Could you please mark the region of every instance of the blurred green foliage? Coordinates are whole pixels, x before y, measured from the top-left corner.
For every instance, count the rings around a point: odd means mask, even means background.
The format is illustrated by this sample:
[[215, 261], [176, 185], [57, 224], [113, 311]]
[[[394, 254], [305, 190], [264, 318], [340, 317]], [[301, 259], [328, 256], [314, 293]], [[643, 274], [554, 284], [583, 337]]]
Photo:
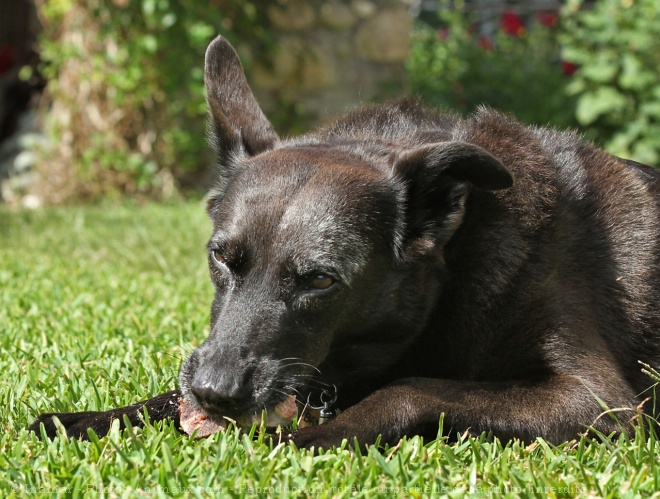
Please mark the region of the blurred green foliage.
[[483, 103], [512, 113], [523, 121], [565, 127], [575, 126], [584, 131], [587, 137], [614, 154], [649, 164], [660, 165], [660, 3], [656, 0], [602, 0], [595, 2], [568, 0], [555, 22], [544, 12], [516, 32], [502, 20], [499, 31], [491, 38], [480, 37], [476, 32], [474, 20], [462, 10], [463, 1], [439, 0], [439, 22], [433, 26], [419, 23], [414, 34], [409, 66], [411, 88], [427, 102], [464, 114]]
[[[40, 166], [53, 200], [84, 199], [124, 193], [163, 198], [180, 186], [199, 184], [212, 159], [206, 144], [203, 57], [207, 43], [220, 32], [241, 48], [248, 45], [251, 51], [241, 54], [249, 69], [251, 60], [270, 61], [274, 44], [265, 12], [273, 0], [50, 0], [37, 3], [44, 30], [41, 42], [42, 71], [47, 78], [51, 105], [44, 121], [50, 146], [42, 152]], [[560, 17], [500, 20], [500, 28], [491, 38], [478, 35], [473, 18], [463, 12], [460, 0], [439, 0], [439, 20], [433, 25], [417, 23], [408, 65], [411, 90], [432, 105], [466, 114], [482, 103], [510, 112], [524, 121], [561, 127], [581, 126], [589, 137], [613, 153], [651, 164], [660, 163], [660, 88], [657, 70], [660, 65], [660, 4], [655, 0], [602, 0], [584, 5], [582, 0], [568, 0]]]
[[65, 178], [69, 193], [60, 194], [64, 198], [91, 198], [114, 193], [140, 194], [162, 196], [174, 190], [175, 184], [192, 180], [208, 167], [210, 160], [206, 144], [205, 121], [206, 109], [203, 85], [203, 60], [206, 47], [215, 34], [221, 33], [231, 39], [245, 37], [255, 46], [266, 48], [272, 44], [267, 31], [267, 23], [259, 0], [52, 0], [40, 3], [40, 15], [44, 22], [44, 32], [41, 42], [41, 56], [52, 105], [46, 120], [46, 131], [52, 145], [42, 156], [42, 168], [51, 173], [67, 163], [72, 171], [58, 171], [58, 175]]
[[576, 118], [581, 126], [585, 127], [590, 135], [612, 153], [646, 163], [658, 165], [660, 160], [660, 3], [656, 0], [601, 0], [586, 9], [583, 0], [571, 0], [567, 3], [563, 20], [565, 30], [561, 40], [566, 58], [578, 64], [580, 68], [568, 87], [568, 94], [577, 98]]
[[473, 111], [476, 106], [483, 104], [514, 114], [517, 118], [529, 123], [550, 124], [563, 127], [575, 125], [572, 99], [566, 96], [565, 88], [569, 78], [562, 72], [559, 44], [557, 40], [558, 32], [551, 17], [546, 26], [536, 19], [530, 26], [508, 26], [504, 17], [501, 28], [490, 39], [475, 33], [475, 19], [460, 9], [463, 2], [440, 0], [438, 25], [418, 24], [414, 35], [408, 67], [411, 89], [422, 97], [424, 101], [439, 107], [465, 114]]

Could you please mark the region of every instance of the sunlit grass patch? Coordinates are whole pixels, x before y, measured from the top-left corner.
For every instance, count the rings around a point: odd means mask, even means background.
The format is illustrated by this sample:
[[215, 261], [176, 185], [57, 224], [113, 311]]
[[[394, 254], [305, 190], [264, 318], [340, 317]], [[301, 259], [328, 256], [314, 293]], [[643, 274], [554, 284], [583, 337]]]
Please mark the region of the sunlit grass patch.
[[193, 202], [177, 205], [145, 205], [66, 208], [41, 212], [18, 213], [0, 212], [3, 229], [0, 233], [0, 396], [0, 497], [182, 497], [442, 497], [501, 497], [648, 496], [660, 492], [659, 450], [655, 432], [640, 425], [633, 437], [583, 439], [556, 447], [540, 440], [528, 445], [466, 436], [454, 444], [410, 438], [393, 448], [354, 453], [348, 445], [316, 456], [290, 445], [273, 446], [233, 429], [199, 441], [180, 434], [169, 421], [120, 431], [115, 427], [107, 437], [84, 442], [59, 438], [45, 442], [23, 430], [39, 412], [107, 409], [145, 399], [176, 387], [180, 360], [208, 334], [208, 314], [213, 291], [207, 277], [205, 245], [210, 229], [201, 203]]

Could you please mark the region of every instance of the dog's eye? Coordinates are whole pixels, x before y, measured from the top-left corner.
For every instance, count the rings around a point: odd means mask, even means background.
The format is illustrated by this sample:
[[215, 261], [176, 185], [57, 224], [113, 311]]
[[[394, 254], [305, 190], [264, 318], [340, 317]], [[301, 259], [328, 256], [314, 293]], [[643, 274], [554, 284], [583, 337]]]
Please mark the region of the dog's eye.
[[219, 264], [225, 264], [226, 260], [222, 253], [219, 249], [212, 249], [211, 252], [212, 257], [215, 262]]
[[334, 278], [326, 274], [321, 273], [312, 277], [310, 281], [310, 286], [314, 289], [321, 290], [325, 290], [331, 287], [335, 282]]

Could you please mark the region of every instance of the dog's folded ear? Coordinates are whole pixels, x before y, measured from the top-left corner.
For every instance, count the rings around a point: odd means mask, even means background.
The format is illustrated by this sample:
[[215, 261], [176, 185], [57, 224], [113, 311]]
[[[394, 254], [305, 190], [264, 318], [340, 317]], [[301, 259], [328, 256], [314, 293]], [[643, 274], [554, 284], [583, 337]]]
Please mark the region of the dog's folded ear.
[[224, 181], [231, 176], [234, 165], [241, 157], [252, 156], [271, 149], [279, 139], [272, 126], [261, 110], [247, 83], [241, 63], [234, 49], [229, 42], [219, 35], [211, 43], [207, 49], [205, 57], [205, 89], [211, 120], [210, 140], [218, 155], [221, 169], [218, 190], [222, 189]]
[[475, 145], [463, 142], [441, 142], [420, 147], [402, 154], [395, 160], [394, 171], [395, 176], [410, 182], [417, 183], [421, 189], [416, 195], [424, 195], [424, 187], [432, 191], [434, 186], [441, 177], [451, 177], [457, 181], [468, 182], [481, 190], [497, 190], [512, 187], [514, 180], [512, 174], [499, 160], [483, 149]]
[[512, 174], [497, 158], [478, 146], [463, 142], [441, 142], [423, 146], [400, 154], [394, 161], [392, 173], [396, 182], [404, 186], [406, 202], [405, 236], [403, 259], [412, 260], [419, 256], [433, 254], [435, 248], [444, 244], [454, 233], [463, 219], [465, 199], [469, 190], [469, 184], [479, 189], [491, 191], [509, 188], [515, 183]]

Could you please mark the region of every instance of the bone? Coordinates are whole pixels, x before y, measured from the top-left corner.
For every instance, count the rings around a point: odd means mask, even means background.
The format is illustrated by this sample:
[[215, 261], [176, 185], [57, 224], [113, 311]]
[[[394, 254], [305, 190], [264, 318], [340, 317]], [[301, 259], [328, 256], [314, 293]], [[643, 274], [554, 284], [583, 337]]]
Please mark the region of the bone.
[[[195, 434], [196, 438], [205, 438], [221, 430], [225, 430], [227, 426], [227, 421], [212, 418], [202, 409], [182, 398], [179, 404], [180, 425], [182, 429], [186, 434], [191, 435]], [[271, 428], [288, 425], [296, 418], [298, 413], [295, 395], [289, 395], [284, 401], [277, 405], [271, 410], [266, 411], [266, 427]], [[248, 428], [255, 424], [261, 423], [261, 414], [255, 414], [250, 416], [237, 419], [235, 422], [238, 427]]]
[[191, 435], [196, 431], [195, 438], [205, 438], [221, 430], [227, 429], [227, 421], [217, 421], [209, 418], [207, 414], [200, 408], [192, 404], [188, 403], [185, 399], [181, 398], [179, 404], [180, 426], [186, 434]]

